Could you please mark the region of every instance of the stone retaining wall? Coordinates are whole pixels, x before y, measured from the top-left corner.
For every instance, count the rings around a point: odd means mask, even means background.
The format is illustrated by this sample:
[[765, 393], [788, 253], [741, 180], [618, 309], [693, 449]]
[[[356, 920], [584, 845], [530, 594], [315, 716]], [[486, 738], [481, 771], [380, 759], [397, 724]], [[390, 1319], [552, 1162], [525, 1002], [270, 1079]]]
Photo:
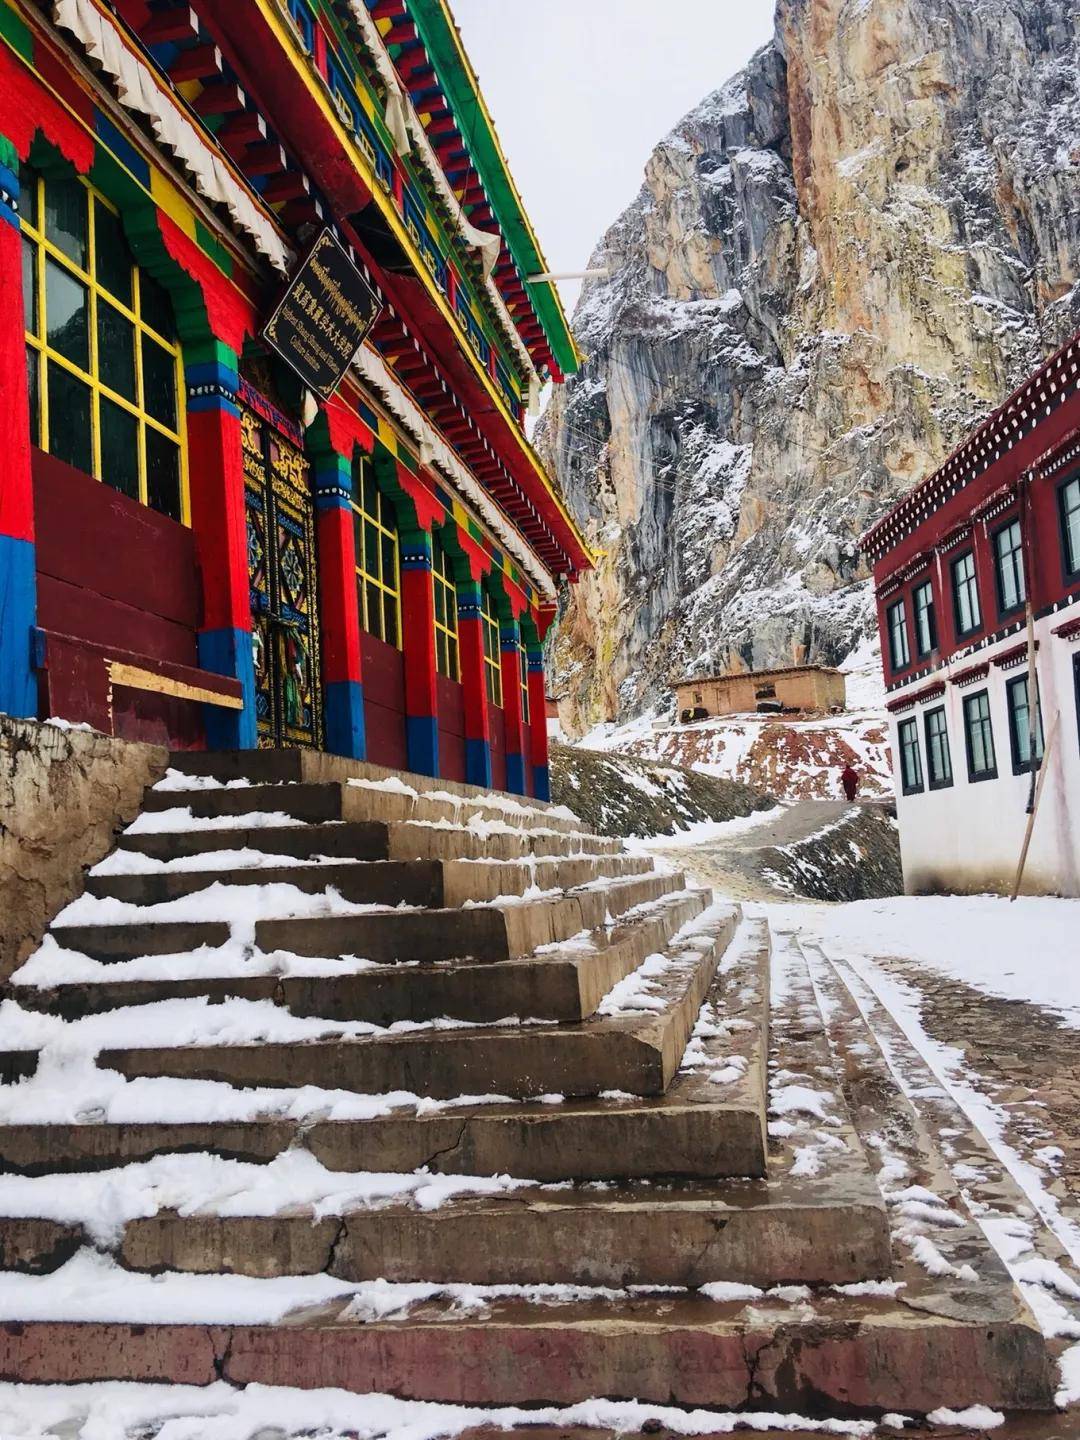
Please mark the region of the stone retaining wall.
[[145, 787], [159, 780], [167, 767], [168, 753], [163, 747], [114, 739], [96, 733], [0, 716], [0, 981], [4, 981], [40, 941], [46, 926], [59, 909], [82, 891], [84, 870], [101, 859], [112, 848], [115, 832], [137, 814]]
[[841, 820], [802, 840], [783, 846], [763, 847], [758, 854], [758, 868], [762, 878], [780, 890], [812, 899], [837, 902], [886, 897], [903, 893], [903, 877], [896, 823], [885, 807], [868, 805], [853, 807]]

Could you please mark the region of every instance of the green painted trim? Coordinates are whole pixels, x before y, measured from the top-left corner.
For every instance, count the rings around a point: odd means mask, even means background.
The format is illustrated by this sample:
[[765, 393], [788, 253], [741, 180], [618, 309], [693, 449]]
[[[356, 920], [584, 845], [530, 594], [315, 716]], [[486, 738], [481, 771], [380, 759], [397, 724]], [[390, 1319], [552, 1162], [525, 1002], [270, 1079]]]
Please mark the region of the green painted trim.
[[230, 253], [196, 216], [195, 221], [195, 240], [199, 247], [215, 264], [227, 278], [233, 278], [233, 261]]
[[4, 0], [0, 0], [0, 36], [25, 60], [32, 63], [34, 58], [34, 48], [32, 32]]
[[[493, 205], [509, 249], [523, 277], [549, 269], [519, 195], [475, 75], [463, 50], [446, 0], [409, 0], [409, 13], [428, 52], [462, 132], [473, 161]], [[554, 284], [530, 285], [529, 292], [559, 368], [567, 375], [579, 369], [580, 357]], [[474, 123], [466, 124], [460, 117], [474, 117]]]

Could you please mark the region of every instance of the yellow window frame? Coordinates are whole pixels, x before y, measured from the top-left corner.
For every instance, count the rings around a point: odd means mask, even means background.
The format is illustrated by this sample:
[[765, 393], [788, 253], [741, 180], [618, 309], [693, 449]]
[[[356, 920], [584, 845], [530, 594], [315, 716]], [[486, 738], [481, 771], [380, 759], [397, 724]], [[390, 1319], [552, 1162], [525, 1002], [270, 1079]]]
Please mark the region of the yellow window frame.
[[528, 675], [528, 658], [527, 651], [524, 641], [520, 639], [517, 646], [518, 650], [520, 681], [522, 694], [522, 716], [525, 724], [530, 724], [530, 709]]
[[485, 584], [481, 588], [481, 616], [487, 697], [489, 704], [500, 707], [503, 703], [500, 632], [499, 622], [492, 596]]
[[[73, 178], [86, 192], [87, 236], [87, 268], [83, 268], [45, 235], [45, 200], [48, 177], [33, 172], [36, 224], [29, 218], [30, 206], [20, 216], [20, 233], [34, 246], [33, 273], [37, 313], [37, 330], [24, 329], [26, 344], [36, 355], [38, 404], [37, 424], [39, 449], [50, 451], [48, 366], [58, 365], [91, 391], [91, 452], [93, 477], [101, 483], [101, 402], [102, 396], [132, 416], [138, 424], [138, 501], [149, 508], [145, 429], [152, 428], [178, 447], [181, 524], [190, 525], [185, 393], [180, 344], [168, 339], [141, 317], [141, 266], [132, 258], [132, 305], [112, 293], [97, 277], [97, 203], [117, 217], [120, 210], [81, 175]], [[89, 372], [57, 351], [48, 342], [46, 261], [50, 259], [87, 288]], [[103, 298], [134, 326], [134, 353], [137, 401], [133, 402], [104, 383], [100, 377], [98, 318], [99, 296]], [[174, 432], [145, 408], [142, 343], [144, 333], [173, 357], [177, 428]]]
[[436, 537], [432, 540], [432, 574], [434, 609], [434, 634], [437, 672], [454, 681], [460, 680], [460, 671], [456, 591], [449, 554]]
[[[397, 525], [392, 503], [379, 489], [369, 459], [360, 460], [356, 473], [355, 493], [357, 497], [352, 503], [354, 515], [356, 570], [361, 627], [368, 633], [400, 650], [401, 644], [400, 548]], [[377, 558], [378, 573], [373, 573], [367, 562], [369, 534], [374, 536], [374, 552]], [[392, 545], [392, 573], [387, 577], [384, 561], [384, 540]], [[388, 633], [387, 598], [393, 601], [393, 634]], [[377, 600], [378, 616], [374, 614], [373, 600]], [[375, 598], [370, 593], [372, 588], [377, 592]]]

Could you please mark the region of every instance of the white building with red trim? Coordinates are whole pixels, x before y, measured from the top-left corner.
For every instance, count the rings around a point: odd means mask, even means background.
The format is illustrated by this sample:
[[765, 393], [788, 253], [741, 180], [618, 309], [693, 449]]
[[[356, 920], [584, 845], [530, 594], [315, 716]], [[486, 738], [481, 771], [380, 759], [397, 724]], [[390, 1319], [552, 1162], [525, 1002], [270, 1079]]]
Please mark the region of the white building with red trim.
[[873, 566], [906, 889], [909, 893], [1011, 891], [1023, 846], [1034, 792], [1039, 791], [1021, 887], [1024, 892], [1080, 895], [1080, 336], [1075, 336], [979, 426], [940, 468], [899, 502], [862, 538]]

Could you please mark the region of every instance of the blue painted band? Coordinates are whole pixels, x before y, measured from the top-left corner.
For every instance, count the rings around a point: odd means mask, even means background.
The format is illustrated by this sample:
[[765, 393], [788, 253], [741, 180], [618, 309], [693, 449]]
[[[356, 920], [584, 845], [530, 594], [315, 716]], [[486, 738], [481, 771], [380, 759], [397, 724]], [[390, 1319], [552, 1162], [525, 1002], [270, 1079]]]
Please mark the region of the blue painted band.
[[512, 793], [522, 795], [526, 793], [524, 756], [520, 754], [508, 753], [506, 757], [506, 790]]
[[551, 799], [550, 784], [550, 772], [548, 766], [534, 766], [532, 771], [533, 783], [533, 796], [538, 800], [547, 802]]
[[0, 193], [0, 222], [6, 223], [17, 230], [21, 229], [20, 217], [13, 207], [4, 201], [2, 193]]
[[532, 673], [541, 673], [544, 669], [543, 654], [534, 654], [530, 652], [528, 656], [528, 670]]
[[230, 627], [201, 632], [198, 638], [198, 651], [200, 666], [214, 673], [240, 680], [244, 704], [242, 710], [234, 710], [212, 705], [204, 705], [204, 720], [208, 749], [254, 749], [257, 744], [254, 662], [251, 632]]
[[351, 498], [347, 493], [335, 492], [323, 490], [315, 490], [315, 506], [318, 511], [335, 510], [333, 509], [351, 510]]
[[211, 391], [199, 389], [189, 391], [187, 406], [188, 413], [211, 411], [221, 411], [240, 419], [240, 410], [236, 403], [227, 395], [219, 391]]
[[239, 376], [236, 370], [220, 361], [201, 361], [191, 363], [185, 366], [185, 380], [189, 386], [214, 385], [230, 390], [235, 395], [239, 388]]
[[325, 691], [325, 722], [327, 748], [331, 753], [362, 760], [366, 758], [366, 736], [363, 685], [357, 681], [343, 681], [327, 684]]
[[466, 782], [489, 790], [492, 785], [492, 767], [490, 745], [486, 740], [467, 738], [465, 742]]
[[35, 717], [37, 713], [37, 681], [33, 664], [33, 637], [36, 620], [36, 585], [35, 548], [32, 541], [0, 535], [0, 712], [19, 718]]
[[438, 732], [437, 719], [433, 717], [406, 716], [406, 731], [408, 766], [412, 772], [431, 776], [438, 776]]

